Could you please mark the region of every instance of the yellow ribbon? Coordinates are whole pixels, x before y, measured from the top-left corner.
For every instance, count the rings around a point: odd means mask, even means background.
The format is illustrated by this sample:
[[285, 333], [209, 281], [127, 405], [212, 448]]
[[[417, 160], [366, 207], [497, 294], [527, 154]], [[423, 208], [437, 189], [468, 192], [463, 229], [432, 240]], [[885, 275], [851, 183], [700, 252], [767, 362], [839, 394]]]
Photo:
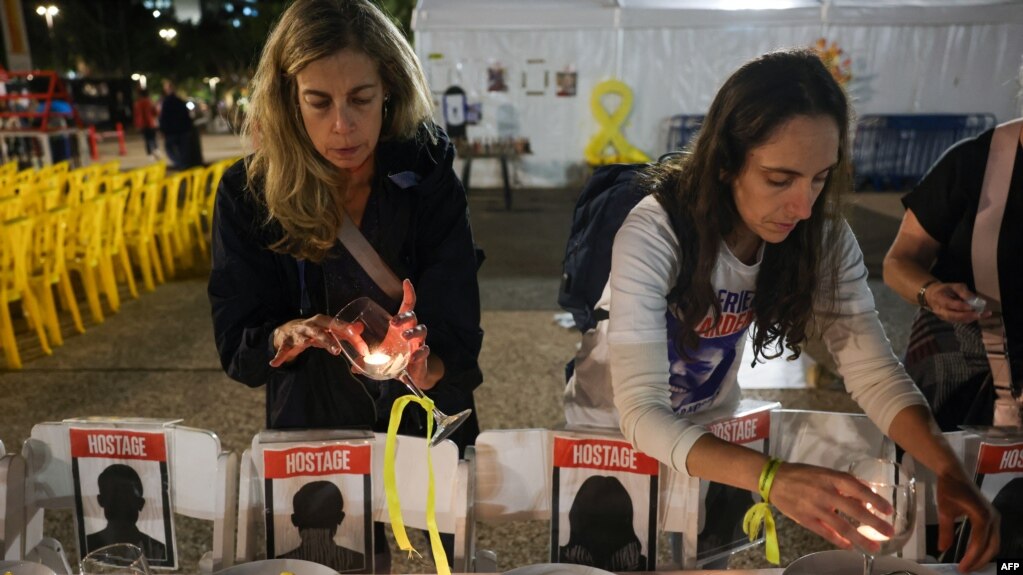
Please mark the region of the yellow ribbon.
[[421, 398], [411, 395], [403, 395], [396, 400], [392, 407], [386, 438], [384, 460], [384, 486], [389, 514], [395, 539], [400, 549], [408, 552], [410, 557], [414, 553], [421, 556], [414, 548], [409, 541], [401, 514], [400, 503], [395, 474], [395, 456], [398, 427], [405, 407], [411, 402], [419, 403], [427, 413], [427, 463], [428, 477], [426, 507], [426, 518], [434, 560], [438, 575], [450, 575], [450, 569], [444, 548], [440, 538], [436, 521], [435, 506], [435, 484], [430, 449], [430, 443], [433, 433], [433, 401], [426, 397]]
[[[632, 107], [633, 95], [628, 86], [621, 81], [612, 79], [599, 83], [593, 90], [590, 101], [591, 110], [601, 129], [590, 141], [585, 148], [584, 157], [590, 165], [599, 165], [615, 163], [634, 163], [649, 162], [650, 158], [640, 150], [629, 143], [620, 130]], [[607, 94], [617, 94], [621, 99], [620, 105], [610, 115], [604, 107], [602, 99]], [[604, 154], [608, 146], [614, 150], [614, 154]]]
[[770, 507], [769, 498], [770, 493], [776, 473], [782, 462], [778, 459], [772, 457], [763, 467], [758, 483], [758, 490], [763, 500], [751, 506], [744, 516], [743, 525], [743, 530], [753, 542], [759, 535], [761, 523], [765, 525], [765, 554], [768, 561], [777, 566], [780, 562], [780, 554], [774, 518]]

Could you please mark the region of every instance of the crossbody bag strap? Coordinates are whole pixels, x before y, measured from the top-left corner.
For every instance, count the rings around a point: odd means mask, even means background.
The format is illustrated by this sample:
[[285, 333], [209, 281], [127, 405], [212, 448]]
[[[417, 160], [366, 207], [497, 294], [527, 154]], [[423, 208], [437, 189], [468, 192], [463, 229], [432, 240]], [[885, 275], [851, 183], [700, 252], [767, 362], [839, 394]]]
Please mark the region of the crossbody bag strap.
[[[997, 261], [998, 257], [998, 243], [1016, 155], [1017, 142], [1023, 142], [1023, 118], [999, 125], [992, 136], [974, 227], [971, 248], [971, 257], [976, 291], [988, 302], [988, 309], [993, 312], [989, 318], [982, 318], [979, 322], [996, 392], [1001, 397], [1010, 395], [1019, 401], [1023, 390], [1014, 388], [1007, 355], [1008, 349], [1004, 326], [1001, 315], [1002, 307]], [[1005, 414], [996, 401], [995, 425], [1018, 425], [1018, 404], [1014, 415]]]
[[342, 224], [337, 237], [380, 289], [394, 301], [401, 302], [403, 298], [403, 291], [402, 282], [384, 261], [361, 232], [358, 227], [346, 212], [344, 212]]

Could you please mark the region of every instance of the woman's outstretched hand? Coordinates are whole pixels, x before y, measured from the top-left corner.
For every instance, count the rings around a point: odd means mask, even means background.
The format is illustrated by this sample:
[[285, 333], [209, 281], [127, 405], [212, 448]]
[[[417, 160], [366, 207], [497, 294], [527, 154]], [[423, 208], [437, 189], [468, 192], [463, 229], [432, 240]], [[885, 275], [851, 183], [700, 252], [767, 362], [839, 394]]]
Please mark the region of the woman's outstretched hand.
[[839, 548], [846, 549], [879, 550], [879, 543], [860, 535], [855, 525], [863, 524], [871, 526], [883, 535], [893, 536], [893, 527], [869, 510], [868, 505], [881, 513], [891, 513], [891, 505], [850, 474], [816, 466], [793, 463], [783, 463], [776, 473], [769, 501], [780, 511], [800, 525], [817, 534]]

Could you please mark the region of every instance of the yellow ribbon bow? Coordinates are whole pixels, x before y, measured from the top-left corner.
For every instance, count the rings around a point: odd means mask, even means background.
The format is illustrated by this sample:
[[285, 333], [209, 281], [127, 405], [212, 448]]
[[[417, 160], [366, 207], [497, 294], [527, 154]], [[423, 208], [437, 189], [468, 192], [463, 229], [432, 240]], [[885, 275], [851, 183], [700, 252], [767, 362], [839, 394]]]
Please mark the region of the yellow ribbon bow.
[[751, 506], [745, 514], [743, 522], [743, 530], [749, 537], [752, 543], [759, 535], [761, 523], [765, 525], [765, 554], [768, 561], [777, 566], [780, 562], [780, 555], [775, 523], [769, 501], [769, 496], [776, 473], [782, 462], [778, 459], [772, 457], [763, 467], [758, 483], [758, 490], [763, 500]]
[[405, 407], [411, 402], [419, 403], [427, 413], [427, 432], [426, 439], [428, 479], [426, 505], [426, 518], [434, 560], [438, 575], [450, 575], [450, 569], [444, 548], [441, 542], [436, 521], [435, 504], [435, 487], [432, 461], [430, 455], [430, 444], [433, 433], [433, 412], [434, 402], [426, 397], [420, 398], [409, 394], [397, 398], [392, 407], [386, 438], [384, 460], [384, 486], [389, 514], [395, 539], [400, 549], [408, 552], [410, 557], [414, 553], [421, 556], [414, 548], [409, 541], [401, 514], [399, 495], [397, 490], [395, 472], [395, 459], [397, 431]]

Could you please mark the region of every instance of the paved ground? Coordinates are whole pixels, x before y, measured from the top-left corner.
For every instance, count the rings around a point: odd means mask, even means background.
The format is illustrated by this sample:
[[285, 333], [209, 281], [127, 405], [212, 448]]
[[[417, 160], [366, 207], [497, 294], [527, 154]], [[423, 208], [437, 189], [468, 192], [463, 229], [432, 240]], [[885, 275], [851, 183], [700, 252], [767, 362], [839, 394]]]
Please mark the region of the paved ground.
[[[222, 373], [214, 349], [205, 290], [205, 270], [200, 267], [133, 301], [125, 295], [122, 310], [100, 325], [88, 323], [85, 335], [73, 335], [69, 321], [63, 325], [66, 344], [45, 357], [26, 332], [18, 339], [27, 363], [21, 372], [0, 372], [0, 396], [6, 409], [0, 421], [0, 440], [17, 452], [35, 422], [87, 415], [181, 417], [186, 425], [217, 431], [225, 448], [241, 452], [263, 425], [263, 393], [228, 380]], [[471, 190], [470, 209], [476, 240], [488, 253], [480, 275], [485, 337], [481, 363], [486, 379], [478, 394], [479, 415], [484, 428], [550, 427], [561, 421], [562, 364], [573, 354], [578, 335], [553, 323], [563, 250], [576, 190], [516, 190], [513, 210], [505, 210], [498, 190]], [[862, 241], [871, 269], [875, 270], [897, 226], [897, 194], [861, 194], [850, 218]], [[483, 529], [479, 547], [497, 549], [500, 569], [544, 560], [546, 554], [545, 525], [527, 525]], [[824, 389], [750, 392], [751, 396], [780, 400], [788, 407], [816, 409], [855, 410], [842, 390], [831, 387]], [[873, 285], [880, 313], [898, 347], [904, 346], [904, 334], [912, 309], [874, 281]], [[188, 570], [201, 550], [209, 547], [209, 531], [182, 519], [178, 531]], [[138, 136], [129, 136], [127, 156], [117, 156], [116, 142], [101, 144], [101, 161], [118, 158], [125, 169], [149, 162]], [[234, 136], [205, 136], [202, 143], [206, 161], [240, 155], [240, 141]], [[69, 544], [72, 540], [70, 515], [57, 513], [47, 523], [47, 529]], [[818, 544], [797, 535], [785, 556], [788, 561]], [[429, 563], [396, 564], [400, 572], [429, 572]], [[755, 554], [735, 560], [744, 565], [757, 565]]]

